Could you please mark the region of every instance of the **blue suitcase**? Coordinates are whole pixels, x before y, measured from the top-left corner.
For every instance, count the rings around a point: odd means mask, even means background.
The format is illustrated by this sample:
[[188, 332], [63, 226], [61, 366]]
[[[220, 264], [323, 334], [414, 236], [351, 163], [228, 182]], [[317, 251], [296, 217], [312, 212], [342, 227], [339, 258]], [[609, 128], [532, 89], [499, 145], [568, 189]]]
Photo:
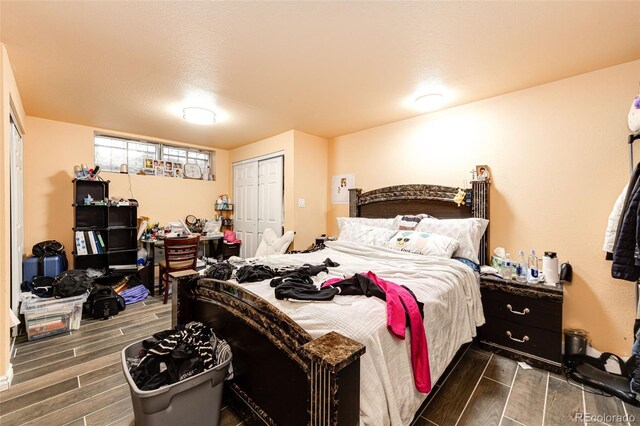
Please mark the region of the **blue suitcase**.
[[64, 271], [64, 263], [62, 255], [56, 255], [52, 256], [46, 256], [43, 260], [43, 271], [39, 273], [39, 257], [28, 257], [23, 260], [23, 281], [31, 282], [34, 276], [43, 276], [54, 277]]

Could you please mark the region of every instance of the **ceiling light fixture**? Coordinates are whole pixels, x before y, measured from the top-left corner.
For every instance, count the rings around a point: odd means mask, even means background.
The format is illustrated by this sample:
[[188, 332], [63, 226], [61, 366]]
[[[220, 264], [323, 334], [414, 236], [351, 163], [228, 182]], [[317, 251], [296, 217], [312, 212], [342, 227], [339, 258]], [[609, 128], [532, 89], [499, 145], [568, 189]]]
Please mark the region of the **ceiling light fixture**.
[[430, 93], [417, 97], [414, 102], [421, 109], [425, 111], [433, 111], [438, 109], [444, 105], [444, 95], [437, 93]]
[[188, 107], [183, 109], [183, 118], [188, 122], [200, 125], [209, 125], [214, 124], [216, 120], [216, 116], [214, 112], [204, 108], [196, 107]]

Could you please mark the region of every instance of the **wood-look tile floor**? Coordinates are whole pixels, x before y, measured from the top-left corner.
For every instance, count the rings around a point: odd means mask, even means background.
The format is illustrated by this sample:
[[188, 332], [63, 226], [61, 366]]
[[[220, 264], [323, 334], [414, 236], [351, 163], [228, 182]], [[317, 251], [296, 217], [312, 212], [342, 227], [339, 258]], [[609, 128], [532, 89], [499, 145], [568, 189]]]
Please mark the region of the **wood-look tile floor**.
[[[564, 377], [535, 368], [523, 369], [513, 360], [470, 346], [442, 382], [436, 386], [419, 417], [414, 422], [414, 426], [463, 426], [468, 425], [535, 426], [542, 425], [557, 426], [594, 424], [616, 426], [640, 424], [640, 409], [626, 404], [615, 398], [592, 393], [581, 385], [568, 383]], [[606, 420], [602, 423], [584, 421], [586, 412], [593, 419]], [[617, 421], [626, 418], [632, 421]]]
[[[19, 338], [12, 355], [15, 376], [10, 390], [0, 393], [0, 425], [134, 425], [134, 420], [130, 396], [120, 362], [120, 351], [131, 343], [170, 327], [171, 304], [163, 305], [161, 298], [150, 298], [143, 302], [129, 306], [117, 316], [105, 321], [83, 319], [81, 329], [71, 333], [31, 342]], [[635, 416], [636, 422], [617, 422], [603, 423], [612, 426], [640, 424], [640, 409], [624, 404], [616, 399], [592, 394], [579, 387], [569, 384], [560, 376], [537, 369], [523, 370], [515, 361], [477, 349], [471, 346], [459, 359], [434, 388], [423, 410], [414, 422], [415, 426], [493, 425], [516, 426], [588, 424], [574, 420], [577, 413], [588, 413], [594, 416]], [[242, 424], [241, 420], [230, 407], [224, 407], [221, 417], [221, 426], [231, 426]]]
[[[171, 328], [171, 303], [164, 305], [161, 297], [150, 298], [130, 306], [116, 316], [104, 321], [83, 319], [79, 330], [68, 333], [30, 342], [18, 337], [12, 356], [14, 375], [11, 389], [0, 393], [0, 426], [19, 425], [135, 425], [129, 388], [122, 371], [120, 353], [123, 348], [156, 332]], [[238, 425], [242, 422], [231, 409], [224, 407], [221, 417], [221, 425], [228, 426]]]

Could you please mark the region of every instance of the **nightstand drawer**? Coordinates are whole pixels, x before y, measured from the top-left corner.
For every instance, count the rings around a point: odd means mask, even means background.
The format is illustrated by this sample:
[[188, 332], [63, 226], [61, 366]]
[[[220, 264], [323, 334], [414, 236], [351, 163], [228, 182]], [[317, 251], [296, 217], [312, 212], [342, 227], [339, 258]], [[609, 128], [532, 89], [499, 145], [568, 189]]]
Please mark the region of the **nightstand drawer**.
[[524, 324], [519, 323], [492, 316], [486, 316], [486, 324], [479, 329], [480, 335], [480, 339], [488, 343], [493, 343], [499, 345], [532, 355], [556, 362], [561, 362], [561, 333], [559, 328], [558, 331], [551, 331]]
[[499, 318], [521, 324], [535, 327], [559, 333], [562, 329], [562, 304], [538, 298], [520, 296], [506, 292], [487, 289], [481, 289], [483, 308], [485, 315]]

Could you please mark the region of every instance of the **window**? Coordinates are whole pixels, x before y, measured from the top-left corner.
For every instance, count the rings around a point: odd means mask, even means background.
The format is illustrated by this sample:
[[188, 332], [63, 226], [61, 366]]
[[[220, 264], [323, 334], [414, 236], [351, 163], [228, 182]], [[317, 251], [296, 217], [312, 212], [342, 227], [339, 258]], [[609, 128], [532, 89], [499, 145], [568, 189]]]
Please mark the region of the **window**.
[[[207, 151], [150, 142], [96, 134], [94, 139], [95, 157], [95, 164], [100, 166], [103, 171], [118, 172], [122, 164], [127, 164], [129, 172], [135, 174], [144, 168], [144, 159], [150, 159], [185, 164], [189, 163], [198, 165], [204, 175], [213, 162], [212, 153]], [[213, 166], [209, 173], [214, 176]]]

